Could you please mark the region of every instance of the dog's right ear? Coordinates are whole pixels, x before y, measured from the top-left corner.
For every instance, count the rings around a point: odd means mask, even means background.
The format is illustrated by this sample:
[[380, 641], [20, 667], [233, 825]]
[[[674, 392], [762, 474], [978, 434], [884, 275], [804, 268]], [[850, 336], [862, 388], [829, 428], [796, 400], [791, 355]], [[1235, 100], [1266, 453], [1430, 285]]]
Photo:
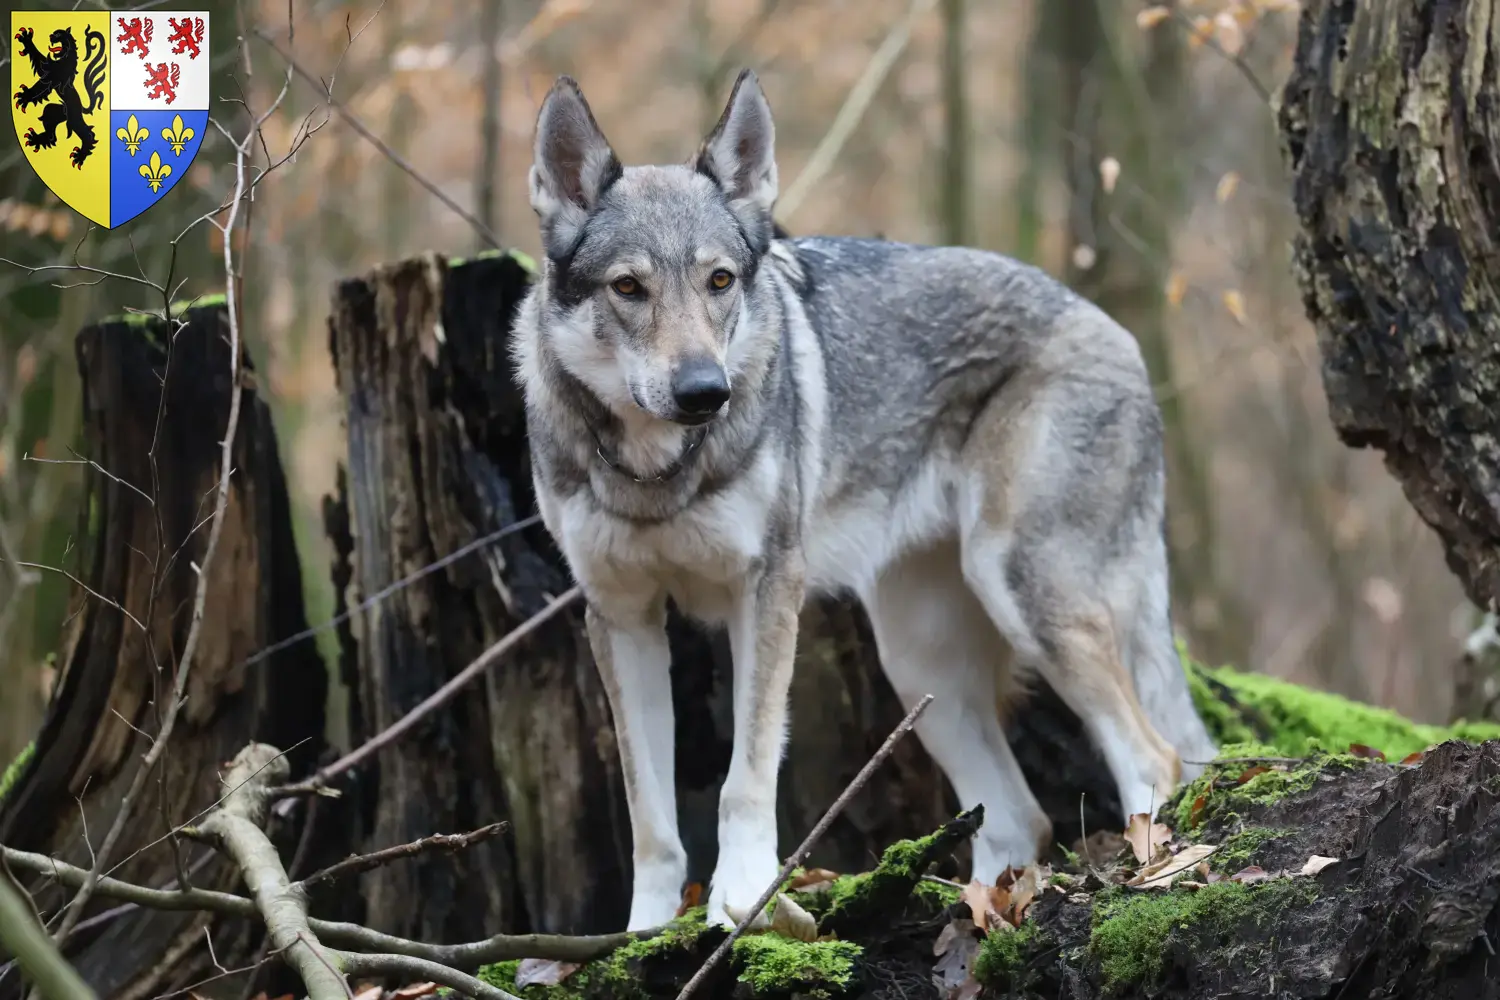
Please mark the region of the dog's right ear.
[[622, 175], [623, 168], [598, 125], [575, 79], [564, 75], [556, 81], [539, 110], [530, 180], [531, 205], [540, 219], [544, 244], [550, 254], [560, 254], [571, 246], [586, 219], [606, 190]]

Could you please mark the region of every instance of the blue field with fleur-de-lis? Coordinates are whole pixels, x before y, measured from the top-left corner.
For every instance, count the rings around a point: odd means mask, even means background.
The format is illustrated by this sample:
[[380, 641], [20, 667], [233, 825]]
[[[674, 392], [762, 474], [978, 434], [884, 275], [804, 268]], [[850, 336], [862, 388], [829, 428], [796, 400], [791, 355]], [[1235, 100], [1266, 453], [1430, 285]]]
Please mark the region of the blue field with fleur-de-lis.
[[207, 11], [12, 11], [10, 59], [13, 90], [13, 120], [27, 160], [46, 185], [66, 203], [95, 223], [110, 228], [120, 227], [156, 204], [186, 178], [208, 130], [210, 61]]

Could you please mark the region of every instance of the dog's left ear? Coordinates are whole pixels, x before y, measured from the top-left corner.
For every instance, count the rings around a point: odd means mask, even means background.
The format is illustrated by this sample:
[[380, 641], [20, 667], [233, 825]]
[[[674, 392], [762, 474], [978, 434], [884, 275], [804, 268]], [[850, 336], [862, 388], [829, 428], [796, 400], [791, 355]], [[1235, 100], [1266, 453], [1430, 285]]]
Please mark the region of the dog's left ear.
[[774, 125], [770, 107], [753, 71], [745, 68], [738, 76], [723, 114], [704, 142], [693, 162], [694, 168], [714, 180], [727, 195], [736, 214], [754, 229], [769, 228], [769, 221], [778, 192], [778, 178], [774, 150]]

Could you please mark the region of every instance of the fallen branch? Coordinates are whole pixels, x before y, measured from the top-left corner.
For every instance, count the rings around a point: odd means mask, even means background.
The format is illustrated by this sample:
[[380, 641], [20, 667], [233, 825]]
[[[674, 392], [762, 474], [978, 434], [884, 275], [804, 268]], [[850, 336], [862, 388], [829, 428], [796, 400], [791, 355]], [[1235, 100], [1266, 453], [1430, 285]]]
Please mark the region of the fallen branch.
[[461, 994], [481, 1000], [519, 1000], [516, 996], [476, 978], [438, 963], [408, 956], [393, 954], [363, 954], [348, 952], [336, 952], [334, 956], [348, 975], [394, 975], [407, 982], [430, 982], [456, 990]]
[[304, 890], [324, 882], [329, 882], [348, 875], [361, 873], [394, 861], [437, 850], [453, 853], [489, 839], [506, 829], [508, 824], [501, 821], [464, 834], [435, 834], [410, 843], [390, 847], [364, 855], [351, 857], [328, 867], [300, 881], [297, 885]]
[[[582, 963], [604, 955], [635, 940], [655, 936], [662, 928], [602, 935], [576, 936], [542, 934], [500, 935], [471, 942], [443, 945], [408, 940], [354, 924], [308, 917], [308, 925], [320, 940], [337, 947], [394, 953], [440, 963], [464, 971], [496, 962], [528, 958]], [[103, 876], [96, 885], [96, 895], [146, 908], [172, 912], [201, 911], [249, 919], [261, 919], [254, 900], [230, 893], [203, 889], [173, 890], [155, 889]], [[55, 878], [62, 885], [75, 889], [88, 874], [84, 869], [36, 853], [0, 848], [6, 863], [17, 870]]]
[[792, 871], [804, 861], [821, 836], [894, 749], [896, 745], [913, 727], [917, 719], [934, 698], [928, 693], [917, 703], [845, 789], [829, 807], [801, 844], [787, 860], [782, 869], [745, 916], [684, 986], [675, 1000], [686, 1000], [730, 950], [733, 944], [746, 930], [790, 876]]
[[261, 827], [269, 800], [266, 791], [271, 780], [285, 781], [290, 767], [278, 750], [267, 745], [251, 743], [237, 754], [221, 782], [227, 793], [223, 802], [193, 833], [216, 844], [239, 867], [274, 946], [300, 976], [312, 1000], [348, 1000], [352, 995], [347, 984], [309, 924], [303, 895], [292, 886], [274, 845]]

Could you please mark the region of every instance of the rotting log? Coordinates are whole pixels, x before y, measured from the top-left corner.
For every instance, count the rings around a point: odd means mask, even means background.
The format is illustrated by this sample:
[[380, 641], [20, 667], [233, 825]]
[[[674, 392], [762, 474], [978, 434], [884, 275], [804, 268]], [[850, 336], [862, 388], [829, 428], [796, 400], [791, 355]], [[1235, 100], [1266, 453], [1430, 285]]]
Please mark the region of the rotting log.
[[[987, 939], [973, 927], [969, 900], [953, 890], [916, 880], [944, 836], [894, 845], [871, 875], [791, 892], [792, 898], [835, 938], [807, 944], [774, 934], [745, 938], [697, 996], [781, 1000], [800, 995], [855, 1000], [966, 997], [982, 1000], [1347, 1000], [1358, 997], [1489, 1000], [1500, 997], [1493, 945], [1500, 933], [1500, 745], [1451, 742], [1429, 750], [1417, 764], [1396, 764], [1344, 755], [1319, 757], [1237, 784], [1247, 765], [1228, 761], [1186, 794], [1207, 799], [1192, 830], [1180, 826], [1178, 846], [1199, 845], [1207, 875], [1190, 867], [1161, 889], [1124, 885], [1140, 868], [1128, 847], [1087, 867], [1068, 864], [1043, 877], [1015, 930], [991, 914]], [[700, 919], [585, 965], [557, 988], [526, 990], [532, 1000], [672, 999], [724, 935], [704, 928]], [[839, 916], [878, 894], [881, 920], [842, 925]], [[481, 971], [504, 989], [514, 988], [515, 962]], [[933, 984], [951, 970], [956, 987], [970, 970], [977, 981], [947, 994]], [[1018, 889], [989, 904], [1002, 912], [1017, 901]]]
[[[620, 929], [628, 914], [630, 831], [609, 711], [575, 608], [552, 620], [491, 671], [473, 693], [436, 712], [399, 743], [385, 748], [361, 776], [364, 850], [504, 819], [511, 823], [507, 836], [455, 858], [420, 859], [369, 874], [362, 880], [368, 924], [384, 931], [433, 941], [480, 937], [500, 931], [601, 932]], [[418, 569], [534, 512], [522, 400], [509, 355], [510, 320], [533, 275], [519, 255], [495, 254], [455, 263], [433, 255], [382, 267], [336, 287], [329, 333], [350, 443], [347, 470], [325, 508], [339, 609], [352, 608]], [[356, 744], [402, 716], [490, 644], [571, 586], [571, 577], [543, 526], [537, 524], [423, 577], [353, 617], [340, 634]], [[794, 847], [905, 714], [878, 665], [868, 621], [855, 601], [833, 598], [812, 601], [804, 611], [778, 810], [783, 855]], [[730, 663], [725, 634], [698, 629], [673, 613], [670, 622], [679, 812], [692, 881], [707, 883], [715, 861], [718, 789], [727, 771], [731, 736]], [[820, 841], [808, 864], [840, 871], [865, 871], [892, 841], [934, 829], [958, 810], [950, 787], [916, 739], [906, 740]], [[1012, 743], [1063, 844], [1077, 837], [1081, 818], [1091, 830], [1118, 826], [1117, 798], [1105, 767], [1070, 712], [1044, 685], [1009, 727]], [[967, 871], [967, 844], [943, 873]]]
[[1378, 448], [1419, 515], [1441, 536], [1450, 566], [1476, 604], [1495, 611], [1500, 601], [1500, 251], [1496, 234], [1500, 232], [1500, 5], [1491, 0], [1310, 0], [1302, 6], [1294, 65], [1283, 92], [1279, 116], [1300, 231], [1295, 243], [1295, 267], [1308, 315], [1317, 327], [1324, 383], [1334, 427], [1350, 446]]
[[[326, 671], [312, 643], [300, 644], [246, 667], [252, 653], [305, 627], [301, 581], [286, 489], [269, 411], [254, 389], [248, 358], [229, 497], [220, 544], [210, 565], [202, 566], [230, 396], [227, 312], [222, 301], [186, 310], [168, 356], [165, 325], [158, 319], [135, 315], [102, 322], [80, 331], [75, 344], [82, 385], [87, 496], [73, 551], [41, 555], [77, 576], [97, 598], [74, 586], [74, 611], [58, 652], [59, 676], [33, 755], [0, 805], [0, 843], [89, 867], [91, 851], [109, 830], [158, 722], [189, 626], [199, 567], [208, 575], [203, 628], [172, 741], [136, 803], [113, 857], [120, 878], [161, 888], [178, 874], [170, 847], [156, 842], [171, 823], [185, 822], [214, 801], [219, 767], [253, 739], [287, 747], [294, 773], [307, 772], [323, 747]], [[263, 932], [256, 924], [205, 915], [136, 910], [91, 927], [88, 918], [113, 906], [95, 899], [67, 944], [67, 956], [102, 998], [146, 998], [181, 987], [214, 971], [203, 937], [210, 932], [218, 960], [232, 966], [252, 959]], [[239, 890], [239, 874], [212, 858], [191, 877], [195, 887]], [[45, 879], [22, 879], [45, 916], [71, 896]], [[0, 979], [0, 997], [18, 997], [21, 978], [13, 972]], [[304, 832], [295, 821], [278, 831], [291, 852]], [[190, 871], [207, 852], [184, 843], [182, 850]], [[146, 628], [142, 630], [102, 597], [117, 602]]]

